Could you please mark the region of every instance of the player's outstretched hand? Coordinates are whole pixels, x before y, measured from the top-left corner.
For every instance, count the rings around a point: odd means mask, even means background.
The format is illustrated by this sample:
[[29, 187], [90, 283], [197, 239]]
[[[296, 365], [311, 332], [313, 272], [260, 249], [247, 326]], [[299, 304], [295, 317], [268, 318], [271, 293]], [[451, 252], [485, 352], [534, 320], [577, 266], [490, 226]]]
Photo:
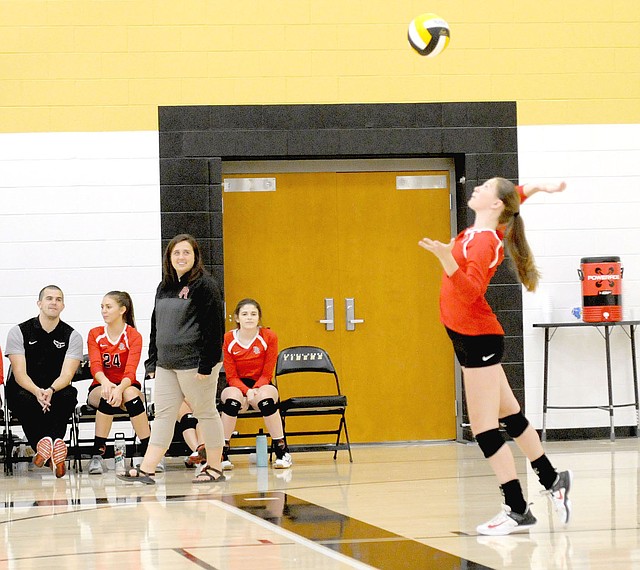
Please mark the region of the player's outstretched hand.
[[522, 190], [525, 196], [529, 197], [536, 193], [540, 192], [549, 193], [556, 193], [561, 192], [565, 190], [567, 185], [565, 181], [555, 182], [546, 182], [532, 182], [526, 183], [522, 186]]
[[563, 192], [566, 188], [566, 182], [564, 181], [559, 181], [561, 182], [553, 183], [548, 183], [544, 185], [544, 187], [543, 191], [550, 193]]
[[447, 244], [425, 237], [418, 242], [419, 246], [435, 254], [439, 259], [445, 255], [450, 254], [455, 240], [451, 239]]

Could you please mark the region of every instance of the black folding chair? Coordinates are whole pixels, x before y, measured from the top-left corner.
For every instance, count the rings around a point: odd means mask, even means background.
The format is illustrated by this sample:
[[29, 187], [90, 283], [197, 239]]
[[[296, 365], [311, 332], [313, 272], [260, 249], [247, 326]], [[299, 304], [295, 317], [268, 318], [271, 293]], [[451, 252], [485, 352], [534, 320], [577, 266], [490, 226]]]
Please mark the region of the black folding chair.
[[[20, 422], [16, 418], [12, 416], [11, 412], [8, 407], [5, 392], [4, 398], [0, 398], [2, 404], [0, 412], [2, 419], [3, 432], [0, 441], [0, 453], [4, 466], [4, 471], [5, 475], [11, 475], [13, 472], [13, 464], [22, 461], [30, 461], [30, 458], [24, 458], [16, 456], [15, 451], [22, 441], [13, 431], [12, 428], [20, 426]], [[11, 367], [7, 374], [7, 379], [11, 377]]]
[[[347, 398], [341, 391], [338, 375], [328, 354], [324, 349], [314, 346], [295, 346], [281, 350], [278, 356], [275, 374], [275, 380], [280, 396], [280, 411], [282, 418], [285, 437], [288, 444], [290, 439], [313, 436], [314, 440], [308, 443], [289, 445], [291, 451], [314, 451], [329, 450], [334, 451], [334, 460], [339, 450], [348, 450], [350, 462], [353, 462], [345, 415], [347, 406]], [[338, 428], [328, 429], [323, 426], [317, 429], [287, 430], [287, 421], [291, 418], [299, 418], [306, 416], [339, 416]], [[334, 435], [336, 440], [326, 443], [318, 443], [315, 436], [327, 436]], [[333, 376], [333, 382], [326, 382], [326, 375]], [[343, 430], [346, 442], [340, 443]], [[301, 395], [287, 395], [292, 393]]]

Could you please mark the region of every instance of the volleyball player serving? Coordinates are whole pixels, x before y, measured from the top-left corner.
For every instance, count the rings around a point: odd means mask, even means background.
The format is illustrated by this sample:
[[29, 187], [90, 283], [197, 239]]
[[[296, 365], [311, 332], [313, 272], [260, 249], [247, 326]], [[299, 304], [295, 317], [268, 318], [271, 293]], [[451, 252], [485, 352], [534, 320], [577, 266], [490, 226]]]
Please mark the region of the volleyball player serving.
[[568, 522], [571, 508], [568, 497], [572, 479], [571, 471], [557, 472], [545, 454], [537, 433], [524, 416], [509, 384], [501, 364], [504, 348], [504, 331], [485, 298], [487, 287], [504, 257], [503, 239], [514, 262], [520, 280], [528, 291], [534, 291], [538, 283], [539, 274], [525, 236], [524, 224], [520, 215], [520, 203], [537, 191], [552, 193], [564, 190], [566, 184], [528, 184], [518, 188], [504, 178], [492, 178], [474, 190], [467, 204], [475, 213], [475, 223], [447, 244], [426, 237], [419, 241], [419, 245], [436, 256], [444, 269], [440, 297], [441, 319], [451, 340], [462, 370], [471, 429], [484, 455], [488, 460], [498, 480], [505, 504], [497, 516], [477, 527], [477, 532], [484, 535], [504, 535], [529, 529], [537, 522], [524, 497], [512, 453], [499, 430], [501, 424], [527, 457], [550, 499], [562, 523]]

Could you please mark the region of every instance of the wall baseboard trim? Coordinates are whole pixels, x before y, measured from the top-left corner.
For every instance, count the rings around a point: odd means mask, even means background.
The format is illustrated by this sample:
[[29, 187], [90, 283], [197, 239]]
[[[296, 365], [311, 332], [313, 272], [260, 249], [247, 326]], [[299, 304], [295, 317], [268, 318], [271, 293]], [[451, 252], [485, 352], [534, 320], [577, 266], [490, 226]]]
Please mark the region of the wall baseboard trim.
[[[608, 440], [610, 437], [610, 427], [605, 427], [566, 428], [552, 429], [547, 429], [546, 433], [547, 441], [593, 440]], [[615, 427], [615, 438], [638, 437], [638, 426], [619, 426]], [[536, 431], [541, 435], [541, 430]]]

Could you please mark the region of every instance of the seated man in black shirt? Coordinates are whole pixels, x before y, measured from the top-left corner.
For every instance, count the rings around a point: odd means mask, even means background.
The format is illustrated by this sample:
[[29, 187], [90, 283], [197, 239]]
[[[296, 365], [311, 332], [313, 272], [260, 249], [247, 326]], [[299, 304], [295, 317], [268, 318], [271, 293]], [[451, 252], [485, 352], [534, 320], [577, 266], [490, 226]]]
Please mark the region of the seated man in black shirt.
[[64, 306], [64, 295], [60, 288], [51, 284], [41, 290], [37, 304], [40, 310], [39, 315], [13, 327], [9, 332], [5, 352], [11, 363], [11, 373], [5, 388], [9, 409], [20, 422], [31, 447], [37, 452], [33, 462], [38, 468], [48, 463], [58, 478], [64, 476], [66, 469], [65, 464], [67, 449], [64, 439], [67, 424], [77, 402], [77, 390], [70, 383], [83, 356], [82, 338], [79, 333], [59, 319]]

